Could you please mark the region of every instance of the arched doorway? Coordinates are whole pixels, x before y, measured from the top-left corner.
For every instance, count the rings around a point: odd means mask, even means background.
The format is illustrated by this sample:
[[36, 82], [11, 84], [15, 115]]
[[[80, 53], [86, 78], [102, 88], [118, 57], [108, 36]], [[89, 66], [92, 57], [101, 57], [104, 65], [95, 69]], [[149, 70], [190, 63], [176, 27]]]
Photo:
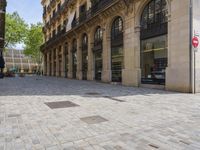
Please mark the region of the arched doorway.
[[87, 34], [84, 34], [82, 38], [82, 78], [83, 80], [87, 80], [87, 76], [88, 64], [88, 39]]
[[76, 79], [77, 67], [77, 42], [75, 38], [72, 43], [72, 76], [75, 80]]
[[102, 73], [103, 63], [102, 58], [103, 60], [102, 55], [103, 48], [102, 44], [103, 38], [103, 34], [102, 30], [100, 26], [98, 26], [95, 32], [94, 37], [94, 45], [93, 52], [94, 50], [95, 70], [95, 80], [101, 80]]
[[112, 24], [111, 31], [111, 64], [112, 78], [112, 82], [120, 82], [122, 81], [122, 77], [123, 59], [123, 21], [121, 17], [117, 17], [113, 22]]
[[142, 14], [141, 19], [141, 32], [140, 36], [141, 44], [141, 83], [146, 84], [159, 84], [164, 85], [165, 83], [165, 70], [167, 66], [168, 60], [168, 55], [167, 57], [168, 49], [168, 39], [167, 37], [168, 31], [167, 14], [168, 12], [166, 0], [151, 0], [145, 7]]

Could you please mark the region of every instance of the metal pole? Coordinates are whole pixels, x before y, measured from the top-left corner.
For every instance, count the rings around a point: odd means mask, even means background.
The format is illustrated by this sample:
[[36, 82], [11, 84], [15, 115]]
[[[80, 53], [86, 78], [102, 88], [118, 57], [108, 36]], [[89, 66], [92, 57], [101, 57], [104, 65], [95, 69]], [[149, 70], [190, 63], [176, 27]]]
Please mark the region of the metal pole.
[[195, 92], [194, 88], [195, 89], [194, 74], [194, 68], [195, 70], [194, 65], [194, 54], [192, 45], [191, 41], [192, 43], [193, 29], [193, 3], [192, 1], [194, 0], [190, 0], [190, 5], [189, 14], [190, 12], [189, 16], [190, 24], [190, 30], [189, 28], [190, 32], [190, 36], [189, 41], [190, 39], [189, 43], [191, 44], [189, 44], [190, 60], [189, 59], [190, 63], [190, 91], [191, 93], [195, 93]]

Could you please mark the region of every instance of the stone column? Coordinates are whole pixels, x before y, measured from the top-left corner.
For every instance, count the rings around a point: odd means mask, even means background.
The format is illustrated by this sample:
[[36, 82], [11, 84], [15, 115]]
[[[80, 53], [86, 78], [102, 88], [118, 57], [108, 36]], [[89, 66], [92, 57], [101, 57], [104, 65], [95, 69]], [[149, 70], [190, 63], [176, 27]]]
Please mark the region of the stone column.
[[182, 92], [191, 92], [190, 83], [190, 64], [189, 49], [190, 41], [189, 37], [190, 33], [189, 14], [189, 8], [190, 4], [188, 0], [182, 0], [182, 2], [181, 3], [177, 1], [171, 1], [171, 11], [169, 16], [168, 29], [168, 66], [166, 70], [166, 89], [169, 90], [177, 91]]
[[139, 86], [141, 80], [140, 75], [141, 77], [140, 60], [140, 26], [136, 24], [135, 25], [135, 21], [134, 16], [133, 16], [130, 15], [125, 17], [124, 26], [124, 45], [123, 49], [124, 59], [124, 67], [122, 71], [122, 84], [129, 86]]
[[102, 54], [103, 60], [103, 64], [102, 77], [102, 81], [105, 82], [111, 82], [111, 60], [110, 56], [111, 58], [110, 54], [111, 50], [110, 43], [110, 33], [108, 33], [109, 31], [108, 26], [105, 25], [101, 28], [103, 28], [103, 50]]
[[77, 79], [82, 80], [82, 48], [81, 43], [82, 39], [81, 41], [81, 37], [80, 35], [77, 39], [77, 75], [76, 73]]
[[93, 35], [90, 31], [90, 33], [88, 33], [88, 66], [87, 79], [90, 80], [94, 80], [94, 57], [93, 50], [92, 50], [94, 43], [93, 45], [94, 41]]

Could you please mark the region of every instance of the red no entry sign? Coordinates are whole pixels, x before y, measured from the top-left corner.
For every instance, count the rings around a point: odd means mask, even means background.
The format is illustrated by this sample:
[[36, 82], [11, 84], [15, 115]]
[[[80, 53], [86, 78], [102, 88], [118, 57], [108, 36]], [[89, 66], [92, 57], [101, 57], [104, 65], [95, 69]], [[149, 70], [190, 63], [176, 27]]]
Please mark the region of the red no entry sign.
[[193, 47], [196, 48], [199, 46], [199, 41], [198, 37], [194, 36], [196, 37], [193, 37], [192, 42]]

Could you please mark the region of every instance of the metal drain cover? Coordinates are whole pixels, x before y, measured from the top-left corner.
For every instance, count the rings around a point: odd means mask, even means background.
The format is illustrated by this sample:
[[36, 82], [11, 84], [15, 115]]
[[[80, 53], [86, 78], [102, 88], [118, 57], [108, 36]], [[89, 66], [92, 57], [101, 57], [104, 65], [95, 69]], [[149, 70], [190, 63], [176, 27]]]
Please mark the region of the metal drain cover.
[[108, 120], [100, 116], [91, 116], [82, 118], [79, 119], [88, 124], [96, 124], [104, 122], [107, 122]]
[[65, 108], [71, 107], [75, 107], [80, 106], [72, 102], [68, 101], [59, 101], [57, 102], [49, 102], [45, 103], [46, 105], [52, 109]]
[[100, 93], [94, 92], [89, 92], [84, 94], [88, 95], [102, 95]]

